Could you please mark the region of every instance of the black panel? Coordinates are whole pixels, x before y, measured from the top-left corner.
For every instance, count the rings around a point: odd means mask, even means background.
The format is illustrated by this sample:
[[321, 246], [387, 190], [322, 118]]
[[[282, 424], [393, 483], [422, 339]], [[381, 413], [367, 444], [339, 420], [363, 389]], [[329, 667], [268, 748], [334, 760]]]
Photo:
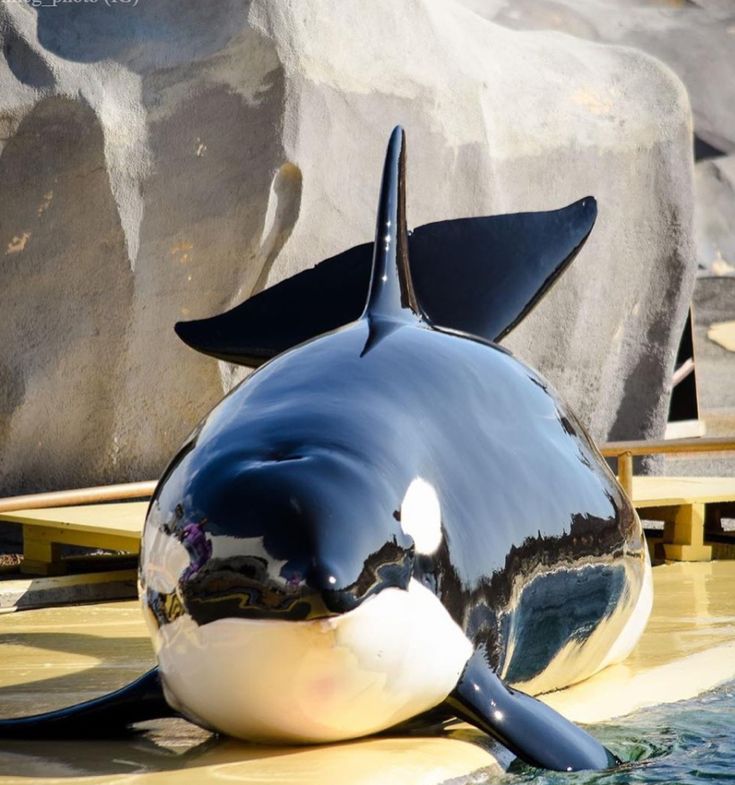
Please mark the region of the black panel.
[[[670, 402], [668, 422], [675, 422], [699, 419], [699, 412], [697, 391], [696, 368], [692, 365], [688, 374], [673, 386]], [[690, 310], [687, 318], [678, 350], [675, 366], [675, 374], [689, 362], [694, 363], [694, 349], [692, 325], [692, 315]]]

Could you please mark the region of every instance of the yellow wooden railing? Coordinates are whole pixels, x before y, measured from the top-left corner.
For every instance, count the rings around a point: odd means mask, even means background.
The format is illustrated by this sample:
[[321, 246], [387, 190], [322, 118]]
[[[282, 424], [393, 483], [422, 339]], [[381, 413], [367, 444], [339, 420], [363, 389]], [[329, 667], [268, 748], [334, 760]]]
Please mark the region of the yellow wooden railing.
[[735, 437], [700, 437], [684, 439], [624, 441], [606, 443], [600, 446], [600, 450], [603, 456], [618, 458], [618, 478], [621, 485], [628, 494], [632, 497], [633, 481], [633, 457], [660, 454], [672, 454], [727, 451], [735, 451]]
[[152, 495], [156, 485], [156, 481], [141, 481], [143, 482], [128, 483], [61, 491], [38, 493], [4, 498], [0, 499], [0, 513], [9, 512], [24, 509], [38, 509], [54, 507], [63, 507], [135, 499], [143, 499], [148, 498]]

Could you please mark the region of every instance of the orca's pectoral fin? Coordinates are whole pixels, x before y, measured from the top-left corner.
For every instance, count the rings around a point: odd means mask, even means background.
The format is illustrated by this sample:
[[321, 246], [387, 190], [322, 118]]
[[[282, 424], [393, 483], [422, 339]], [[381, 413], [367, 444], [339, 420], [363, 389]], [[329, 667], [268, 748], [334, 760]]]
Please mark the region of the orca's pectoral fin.
[[133, 682], [107, 695], [61, 709], [31, 716], [0, 720], [0, 738], [16, 738], [21, 739], [87, 737], [91, 736], [114, 737], [125, 733], [131, 724], [147, 720], [165, 717], [180, 716], [178, 712], [169, 707], [164, 697], [158, 670], [154, 668]]
[[338, 254], [259, 293], [225, 313], [208, 318], [176, 323], [175, 330], [180, 339], [195, 350], [218, 359], [251, 367], [257, 367], [278, 354], [302, 342], [356, 320], [363, 310], [371, 276], [372, 243], [365, 243]]
[[595, 770], [607, 769], [619, 764], [620, 760], [589, 734], [543, 703], [526, 694], [507, 687], [489, 666], [483, 653], [477, 650], [469, 661], [457, 686], [446, 702], [459, 717], [492, 736], [525, 762], [536, 767], [560, 771]]

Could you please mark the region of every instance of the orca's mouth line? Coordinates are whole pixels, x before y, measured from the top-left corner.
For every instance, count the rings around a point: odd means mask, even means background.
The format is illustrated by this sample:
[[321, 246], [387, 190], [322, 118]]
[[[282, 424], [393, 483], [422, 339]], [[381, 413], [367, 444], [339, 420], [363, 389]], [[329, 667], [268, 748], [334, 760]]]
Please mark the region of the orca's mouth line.
[[[145, 571], [141, 573], [140, 597], [151, 612], [159, 628], [185, 615], [201, 626], [221, 618], [270, 619], [292, 622], [322, 619], [340, 616], [357, 608], [370, 598], [391, 587], [406, 589], [414, 571], [414, 546], [402, 547], [393, 539], [359, 562], [359, 574], [348, 586], [334, 588], [336, 580], [328, 570], [315, 569], [310, 572], [288, 570], [286, 562], [279, 561], [265, 551], [231, 556], [233, 548], [247, 547], [245, 542], [228, 543], [229, 555], [218, 555], [217, 541], [208, 540], [192, 554], [188, 548], [179, 555], [189, 563], [186, 567], [179, 561], [178, 576], [166, 584], [149, 580]], [[167, 544], [177, 544], [181, 541], [174, 531]], [[200, 553], [205, 553], [208, 558], [198, 563]], [[196, 527], [189, 525], [187, 531]]]
[[[321, 593], [314, 592], [306, 596], [300, 595], [290, 596], [279, 588], [277, 592], [259, 585], [214, 594], [208, 596], [188, 592], [188, 586], [168, 592], [157, 591], [150, 588], [141, 589], [140, 596], [160, 627], [173, 622], [183, 616], [190, 616], [200, 627], [224, 618], [295, 624], [327, 621], [346, 617], [355, 613], [362, 607], [389, 589], [407, 591], [408, 585], [382, 584], [377, 580], [367, 591], [342, 610], [333, 609], [339, 601], [339, 596], [350, 592], [354, 584], [346, 590], [334, 592], [338, 599], [330, 603], [329, 590]], [[265, 603], [257, 601], [265, 596], [270, 598]]]
[[[375, 601], [382, 592], [369, 595], [360, 605], [343, 612], [326, 612], [322, 615], [317, 615], [304, 619], [289, 620], [285, 618], [271, 617], [247, 617], [239, 616], [215, 618], [213, 622], [230, 618], [239, 622], [254, 622], [265, 625], [278, 625], [287, 624], [294, 627], [305, 628], [310, 625], [322, 625], [326, 624], [330, 627], [334, 626], [341, 620], [353, 619], [362, 610], [371, 603]], [[408, 590], [400, 587], [389, 587], [383, 590], [385, 592], [393, 590], [403, 592]]]

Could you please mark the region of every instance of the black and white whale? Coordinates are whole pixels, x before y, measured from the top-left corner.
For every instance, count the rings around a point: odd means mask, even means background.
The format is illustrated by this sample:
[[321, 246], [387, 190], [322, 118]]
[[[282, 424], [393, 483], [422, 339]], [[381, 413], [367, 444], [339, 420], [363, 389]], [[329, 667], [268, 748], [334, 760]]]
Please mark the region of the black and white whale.
[[530, 764], [561, 770], [609, 767], [617, 759], [588, 734], [510, 683], [537, 694], [579, 681], [628, 654], [645, 626], [652, 602], [650, 568], [640, 520], [585, 431], [544, 379], [495, 343], [523, 318], [577, 253], [595, 222], [595, 201], [589, 197], [559, 211], [439, 222], [406, 232], [404, 133], [393, 131], [384, 166], [375, 241], [352, 249], [261, 293], [224, 315], [176, 326], [185, 342], [215, 357], [259, 367], [203, 420], [164, 472], [149, 506], [141, 550], [140, 597], [160, 665], [123, 690], [65, 710], [0, 723], [0, 736], [67, 735], [110, 732], [139, 720], [178, 713], [208, 728], [252, 741], [311, 743], [354, 738], [415, 722], [460, 717], [492, 735]]

